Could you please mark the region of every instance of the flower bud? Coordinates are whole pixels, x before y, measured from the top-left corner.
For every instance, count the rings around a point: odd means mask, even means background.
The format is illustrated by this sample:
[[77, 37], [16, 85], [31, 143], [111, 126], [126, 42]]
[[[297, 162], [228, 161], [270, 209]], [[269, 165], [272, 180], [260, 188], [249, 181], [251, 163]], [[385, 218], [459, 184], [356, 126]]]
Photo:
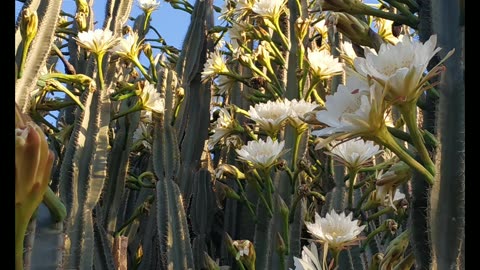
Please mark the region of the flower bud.
[[76, 0], [76, 4], [77, 8], [76, 12], [79, 13], [85, 13], [87, 16], [89, 13], [89, 6], [87, 1], [85, 0]]
[[143, 46], [143, 51], [147, 58], [153, 60], [153, 55], [152, 48], [150, 43], [145, 43], [144, 48]]
[[36, 11], [32, 11], [28, 8], [27, 8], [22, 11], [21, 17], [22, 16], [20, 27], [21, 34], [23, 39], [28, 40], [33, 40], [33, 39], [37, 33], [38, 27], [38, 18], [37, 13]]
[[221, 197], [225, 197], [236, 200], [241, 201], [242, 199], [239, 194], [229, 186], [218, 181], [215, 182], [215, 187], [220, 196]]
[[88, 14], [83, 12], [77, 12], [75, 16], [75, 23], [76, 21], [78, 31], [81, 32], [88, 31], [88, 25], [87, 20]]
[[221, 179], [224, 177], [228, 177], [236, 179], [245, 179], [245, 177], [244, 173], [239, 170], [236, 166], [228, 164], [220, 164], [215, 170], [215, 178], [217, 179]]
[[17, 105], [16, 107], [15, 142], [15, 198], [16, 212], [18, 210], [27, 222], [42, 200], [50, 181], [50, 177], [54, 156], [52, 151], [50, 151], [44, 133], [41, 128], [37, 125], [27, 116], [21, 113]]

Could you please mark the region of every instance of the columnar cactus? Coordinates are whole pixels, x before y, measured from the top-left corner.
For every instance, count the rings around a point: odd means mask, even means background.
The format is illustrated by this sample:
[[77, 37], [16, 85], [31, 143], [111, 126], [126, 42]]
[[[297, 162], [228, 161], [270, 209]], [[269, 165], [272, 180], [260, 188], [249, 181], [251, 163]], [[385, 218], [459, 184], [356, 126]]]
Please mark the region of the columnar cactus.
[[[76, 0], [76, 14], [62, 13], [62, 1], [26, 0], [16, 24], [15, 40], [16, 82], [16, 269], [56, 268], [95, 269], [324, 269], [437, 269], [464, 268], [464, 159], [450, 158], [464, 151], [463, 95], [453, 94], [452, 82], [463, 82], [461, 33], [461, 5], [456, 2], [393, 0], [374, 5], [355, 0], [329, 1], [258, 0], [226, 1], [219, 8], [212, 0], [168, 1], [172, 8], [184, 11], [191, 20], [181, 49], [168, 45], [157, 30], [155, 9], [168, 8], [154, 0], [108, 0], [103, 26], [93, 24], [99, 18], [92, 8], [94, 1]], [[438, 115], [436, 129], [428, 117]], [[140, 6], [141, 14], [134, 14], [133, 4]], [[452, 18], [445, 24], [446, 9]], [[63, 93], [50, 98], [49, 93]], [[430, 157], [436, 149], [437, 159]]]

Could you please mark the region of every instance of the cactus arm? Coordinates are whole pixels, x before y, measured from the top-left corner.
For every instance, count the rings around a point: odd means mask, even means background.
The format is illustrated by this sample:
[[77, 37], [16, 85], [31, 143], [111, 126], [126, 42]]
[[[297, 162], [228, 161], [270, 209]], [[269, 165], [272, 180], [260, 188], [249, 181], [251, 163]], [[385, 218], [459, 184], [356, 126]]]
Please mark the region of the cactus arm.
[[102, 215], [102, 212], [97, 205], [95, 208], [94, 231], [94, 242], [95, 240], [94, 251], [95, 253], [93, 265], [95, 269], [110, 270], [119, 269], [121, 268], [116, 268], [113, 260], [112, 253], [112, 249], [109, 242], [107, 233], [102, 225], [104, 223]]
[[131, 11], [133, 0], [109, 0], [106, 5], [105, 14], [105, 18], [103, 28], [105, 29], [109, 29], [117, 35], [121, 35], [123, 26], [127, 21]]
[[39, 18], [40, 22], [37, 33], [33, 41], [25, 63], [26, 68], [23, 72], [22, 78], [18, 79], [15, 84], [15, 101], [24, 113], [28, 110], [29, 102], [29, 96], [36, 86], [37, 80], [40, 74], [40, 69], [46, 63], [55, 35], [55, 29], [61, 8], [62, 0], [56, 1], [47, 1], [48, 3], [45, 11], [45, 15]]
[[[457, 51], [445, 62], [446, 70], [440, 89], [439, 111], [437, 121], [438, 134], [440, 145], [437, 155], [437, 166], [438, 173], [434, 187], [431, 194], [431, 218], [432, 240], [435, 262], [438, 269], [463, 269], [464, 255], [460, 252], [465, 239], [465, 95], [464, 72], [462, 61], [463, 39], [461, 17], [461, 1], [432, 1], [433, 28], [438, 35], [439, 46], [443, 48], [440, 54], [445, 54], [453, 48]], [[447, 23], [440, 18], [447, 19]]]

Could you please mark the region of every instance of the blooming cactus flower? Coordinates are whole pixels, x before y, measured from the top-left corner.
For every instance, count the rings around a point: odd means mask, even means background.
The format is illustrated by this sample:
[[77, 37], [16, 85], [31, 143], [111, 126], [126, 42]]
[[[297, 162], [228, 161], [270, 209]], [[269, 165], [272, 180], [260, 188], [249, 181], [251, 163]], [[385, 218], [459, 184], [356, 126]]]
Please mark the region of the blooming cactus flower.
[[254, 106], [250, 106], [248, 113], [250, 118], [256, 122], [260, 127], [263, 130], [271, 134], [275, 134], [281, 126], [285, 120], [289, 117], [290, 113], [290, 104], [282, 100], [280, 101], [269, 101], [266, 103], [259, 103]]
[[275, 164], [277, 160], [284, 152], [284, 141], [280, 142], [276, 141], [274, 142], [269, 136], [266, 141], [261, 140], [255, 141], [250, 141], [240, 149], [236, 149], [239, 159], [240, 159], [250, 164], [256, 168], [268, 168]]
[[311, 68], [313, 75], [320, 79], [326, 79], [332, 77], [332, 76], [341, 74], [343, 71], [343, 65], [338, 58], [334, 58], [328, 51], [324, 50], [313, 50], [308, 49], [308, 54], [307, 58]]
[[323, 243], [327, 243], [329, 248], [340, 250], [347, 246], [351, 245], [355, 242], [359, 240], [358, 235], [362, 232], [366, 225], [358, 226], [357, 220], [352, 220], [352, 212], [346, 217], [344, 212], [337, 214], [333, 209], [331, 212], [326, 214], [325, 218], [321, 218], [319, 214], [315, 213], [315, 223], [307, 222], [305, 223], [308, 231], [313, 237]]
[[284, 0], [258, 0], [256, 1], [255, 1], [252, 7], [252, 11], [262, 17], [270, 19], [273, 21], [277, 20], [277, 19], [280, 15], [283, 9], [285, 2]]
[[377, 154], [381, 153], [382, 151], [378, 145], [374, 145], [372, 141], [365, 141], [361, 139], [357, 139], [355, 140], [350, 140], [346, 142], [340, 144], [335, 147], [331, 150], [331, 154], [335, 155], [338, 159], [348, 167], [355, 170], [359, 169], [373, 157]]
[[136, 60], [138, 59], [138, 55], [143, 46], [139, 46], [139, 42], [138, 41], [139, 37], [137, 33], [133, 32], [128, 35], [124, 38], [120, 39], [118, 44], [110, 50], [113, 52], [119, 55], [120, 57], [128, 59]]
[[[311, 112], [320, 105], [317, 104], [303, 100], [296, 101], [298, 100], [294, 99], [290, 101], [289, 100], [290, 108], [290, 113], [289, 120], [291, 125], [296, 128], [300, 130], [304, 128], [306, 128], [307, 125], [302, 119], [306, 113]], [[285, 100], [286, 104], [288, 100]]]
[[365, 51], [365, 58], [357, 57], [355, 60], [355, 66], [357, 71], [367, 74], [383, 86], [386, 92], [385, 98], [390, 101], [395, 102], [406, 102], [415, 101], [419, 98], [423, 91], [422, 86], [425, 81], [423, 79], [425, 71], [430, 60], [442, 48], [436, 48], [437, 36], [433, 34], [428, 41], [423, 44], [418, 41], [411, 41], [409, 37], [405, 35], [402, 40], [395, 45], [387, 44], [382, 44], [378, 53], [368, 50]]
[[86, 32], [79, 32], [77, 38], [75, 39], [80, 46], [88, 50], [97, 55], [102, 55], [115, 45], [119, 40], [113, 36], [113, 32], [107, 29], [105, 30], [101, 29], [97, 29], [93, 31], [90, 30]]
[[226, 65], [226, 60], [218, 50], [209, 54], [209, 58], [207, 60], [204, 65], [204, 68], [201, 74], [202, 81], [209, 80], [207, 79], [213, 78], [221, 73], [225, 73], [229, 71]]
[[152, 111], [159, 113], [163, 113], [165, 108], [165, 102], [163, 98], [161, 98], [160, 93], [157, 92], [154, 84], [150, 84], [147, 80], [140, 94], [140, 98], [142, 102], [143, 106], [143, 108], [147, 110]]
[[155, 0], [138, 0], [138, 3], [141, 9], [146, 13], [150, 13], [157, 9], [160, 4], [160, 3]]

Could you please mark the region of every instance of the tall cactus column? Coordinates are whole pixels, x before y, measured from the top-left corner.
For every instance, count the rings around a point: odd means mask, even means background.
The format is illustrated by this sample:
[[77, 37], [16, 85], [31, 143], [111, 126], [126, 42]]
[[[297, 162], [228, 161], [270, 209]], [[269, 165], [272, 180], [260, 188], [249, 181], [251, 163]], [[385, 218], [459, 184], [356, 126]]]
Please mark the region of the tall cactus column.
[[432, 2], [432, 9], [433, 27], [438, 36], [439, 46], [445, 48], [444, 53], [454, 48], [455, 52], [449, 60], [445, 63], [446, 71], [439, 87], [440, 98], [437, 123], [440, 146], [437, 157], [437, 177], [431, 196], [431, 209], [430, 213], [431, 233], [436, 269], [464, 269], [464, 259], [461, 250], [464, 245], [465, 235], [465, 115], [465, 95], [464, 70], [462, 66], [464, 22], [462, 22], [461, 15], [464, 11], [464, 1], [440, 0]]

